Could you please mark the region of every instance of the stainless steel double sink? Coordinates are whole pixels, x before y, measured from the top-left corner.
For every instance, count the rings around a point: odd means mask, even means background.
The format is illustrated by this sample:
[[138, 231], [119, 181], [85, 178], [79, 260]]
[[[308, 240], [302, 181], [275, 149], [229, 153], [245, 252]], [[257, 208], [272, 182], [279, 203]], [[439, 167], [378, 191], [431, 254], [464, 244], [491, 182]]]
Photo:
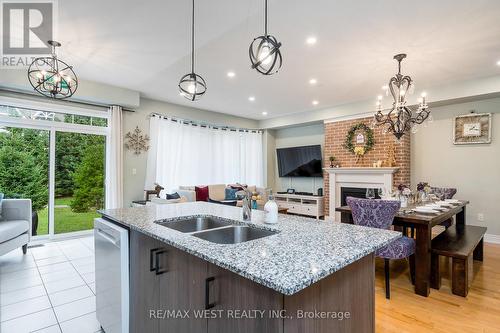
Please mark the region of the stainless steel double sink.
[[279, 232], [275, 231], [248, 226], [239, 224], [215, 217], [211, 216], [199, 216], [183, 219], [179, 219], [172, 221], [158, 221], [156, 223], [165, 227], [179, 231], [184, 233], [188, 233], [195, 237], [219, 244], [234, 244], [249, 241], [276, 234]]

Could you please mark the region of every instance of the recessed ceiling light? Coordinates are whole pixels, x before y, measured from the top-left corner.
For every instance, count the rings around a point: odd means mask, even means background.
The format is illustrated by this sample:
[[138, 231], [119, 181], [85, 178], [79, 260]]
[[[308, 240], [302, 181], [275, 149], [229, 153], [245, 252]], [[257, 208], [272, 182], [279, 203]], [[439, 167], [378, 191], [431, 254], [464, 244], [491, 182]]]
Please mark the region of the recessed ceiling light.
[[313, 105], [317, 105], [320, 103], [316, 100], [313, 100], [312, 103]]
[[317, 40], [317, 38], [313, 36], [311, 36], [306, 39], [306, 43], [309, 45], [313, 45], [316, 44]]
[[268, 114], [265, 110], [264, 112], [263, 110], [262, 115], [266, 116]]
[[312, 77], [309, 81], [309, 82], [311, 85], [315, 85], [317, 83], [317, 79], [313, 78]]
[[230, 71], [228, 72], [227, 73], [227, 77], [231, 78], [235, 77], [235, 73], [231, 71]]
[[500, 59], [498, 62], [497, 60], [497, 65], [500, 66]]
[[253, 96], [251, 96], [247, 99], [252, 102], [255, 101], [255, 97]]

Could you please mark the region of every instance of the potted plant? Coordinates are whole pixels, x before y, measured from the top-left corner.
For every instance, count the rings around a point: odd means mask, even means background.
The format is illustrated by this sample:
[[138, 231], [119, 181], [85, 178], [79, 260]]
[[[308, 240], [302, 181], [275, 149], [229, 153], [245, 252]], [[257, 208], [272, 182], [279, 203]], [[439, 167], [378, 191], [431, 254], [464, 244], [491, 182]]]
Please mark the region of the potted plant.
[[336, 159], [334, 156], [330, 156], [329, 158], [330, 164], [330, 168], [333, 168], [334, 167], [334, 163]]

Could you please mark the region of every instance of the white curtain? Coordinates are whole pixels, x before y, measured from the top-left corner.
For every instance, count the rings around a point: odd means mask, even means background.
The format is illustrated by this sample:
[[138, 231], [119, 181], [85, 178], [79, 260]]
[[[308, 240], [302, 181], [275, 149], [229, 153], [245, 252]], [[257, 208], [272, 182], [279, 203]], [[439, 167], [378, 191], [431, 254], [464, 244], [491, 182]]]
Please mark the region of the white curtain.
[[156, 181], [169, 192], [183, 185], [189, 186], [196, 185], [240, 183], [263, 186], [263, 160], [262, 133], [254, 131], [239, 131], [189, 125], [181, 122], [154, 116], [150, 118], [150, 135], [151, 139], [148, 157], [145, 188], [151, 188]]
[[108, 139], [108, 144], [107, 148], [110, 152], [107, 154], [106, 173], [106, 207], [107, 209], [123, 207], [123, 147], [122, 124], [122, 106], [110, 106], [110, 117], [108, 126], [110, 129], [110, 133]]

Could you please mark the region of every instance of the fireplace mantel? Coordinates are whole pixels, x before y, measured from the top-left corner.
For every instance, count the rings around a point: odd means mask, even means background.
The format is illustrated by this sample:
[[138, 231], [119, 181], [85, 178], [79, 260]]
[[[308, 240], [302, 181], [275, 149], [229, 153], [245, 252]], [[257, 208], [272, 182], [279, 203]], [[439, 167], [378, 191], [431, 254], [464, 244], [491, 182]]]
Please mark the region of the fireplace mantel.
[[393, 174], [398, 171], [399, 168], [395, 167], [379, 167], [381, 168], [375, 167], [341, 167], [337, 168], [324, 168], [324, 170], [330, 174], [334, 173], [339, 174], [365, 174], [369, 173], [376, 174], [386, 174], [388, 173]]
[[340, 206], [341, 202], [341, 187], [367, 188], [377, 188], [384, 187], [389, 190], [392, 189], [393, 183], [393, 175], [400, 169], [393, 167], [383, 167], [379, 168], [367, 167], [346, 167], [342, 168], [323, 168], [329, 175], [329, 220], [333, 219], [336, 221], [340, 221], [340, 213], [335, 213], [335, 208]]

